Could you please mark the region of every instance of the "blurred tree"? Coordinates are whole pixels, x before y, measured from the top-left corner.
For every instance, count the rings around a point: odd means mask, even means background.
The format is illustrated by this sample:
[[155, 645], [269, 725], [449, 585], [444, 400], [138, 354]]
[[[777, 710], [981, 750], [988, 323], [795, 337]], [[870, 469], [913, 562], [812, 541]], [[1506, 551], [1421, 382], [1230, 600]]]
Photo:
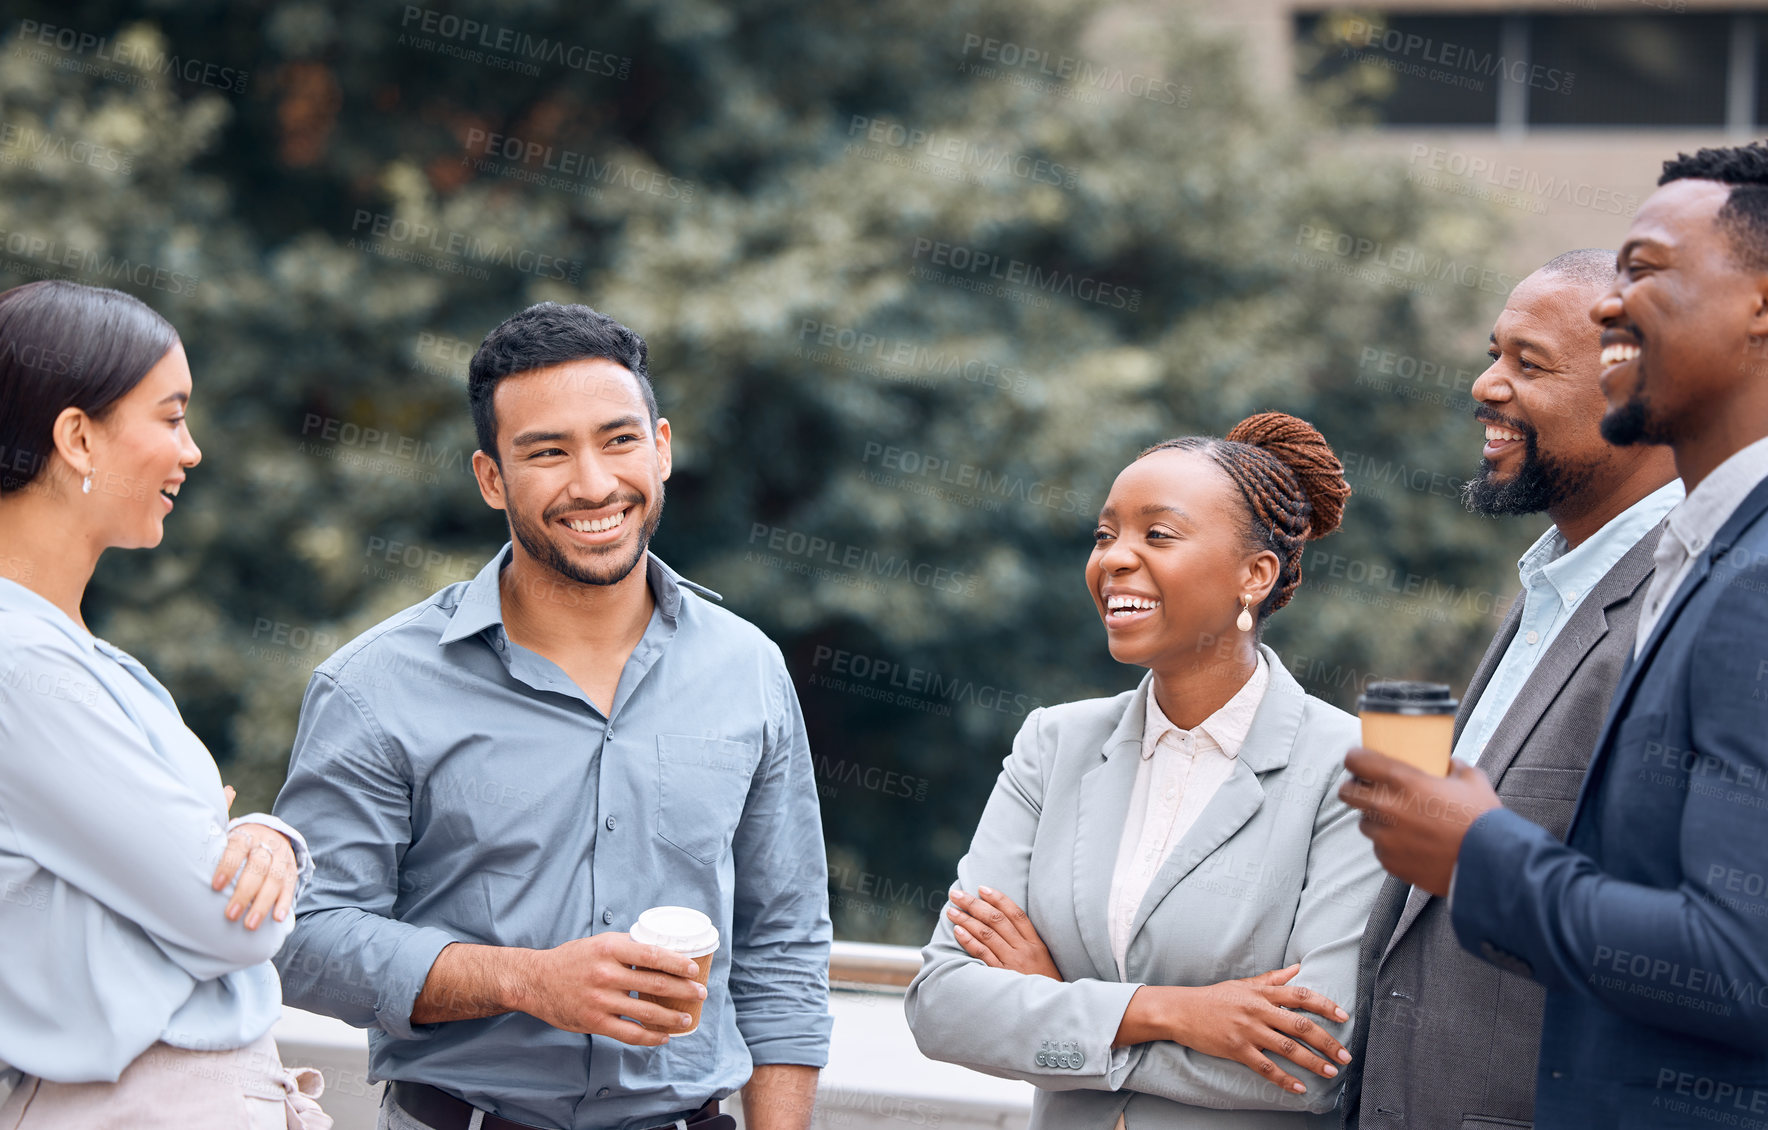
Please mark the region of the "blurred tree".
[[[1511, 562], [1545, 522], [1494, 523], [1463, 512], [1451, 481], [1478, 466], [1471, 406], [1419, 363], [1480, 368], [1479, 344], [1509, 282], [1488, 269], [1497, 226], [1486, 212], [1334, 151], [1329, 104], [1252, 69], [1234, 44], [1172, 9], [1014, 0], [939, 2], [623, 0], [593, 14], [550, 0], [428, 7], [385, 2], [24, 5], [0, 59], [0, 283], [51, 273], [138, 292], [184, 333], [198, 383], [192, 428], [207, 451], [157, 552], [107, 558], [90, 599], [95, 626], [161, 675], [250, 808], [267, 806], [282, 777], [305, 677], [336, 645], [444, 583], [469, 577], [506, 536], [470, 482], [464, 362], [489, 327], [532, 300], [588, 301], [648, 336], [660, 401], [676, 427], [678, 462], [657, 552], [779, 641], [798, 680], [822, 787], [838, 936], [922, 942], [1010, 741], [1031, 706], [1123, 690], [1140, 675], [1111, 661], [1081, 576], [1094, 516], [1115, 474], [1143, 445], [1176, 433], [1221, 433], [1250, 412], [1276, 408], [1311, 419], [1345, 455], [1356, 493], [1340, 533], [1310, 549], [1298, 598], [1271, 621], [1268, 638], [1310, 689], [1346, 707], [1373, 674], [1432, 676], [1463, 685], [1516, 584]], [[123, 256], [201, 281], [181, 284], [104, 265]]]

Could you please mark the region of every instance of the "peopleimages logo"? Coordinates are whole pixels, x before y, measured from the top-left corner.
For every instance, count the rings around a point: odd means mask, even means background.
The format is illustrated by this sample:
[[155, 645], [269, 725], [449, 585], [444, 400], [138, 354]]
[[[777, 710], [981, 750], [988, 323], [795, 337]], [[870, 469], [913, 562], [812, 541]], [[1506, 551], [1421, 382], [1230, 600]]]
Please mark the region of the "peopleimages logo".
[[1169, 106], [1188, 106], [1190, 90], [1175, 83], [1118, 68], [1093, 64], [1080, 58], [966, 32], [963, 38], [962, 55], [973, 67], [972, 54], [990, 63], [1010, 68], [1021, 68], [1049, 78], [1064, 80], [1080, 87], [1107, 93], [1119, 93]]
[[[533, 62], [543, 62], [585, 72], [624, 79], [628, 77], [632, 60], [557, 39], [537, 36], [508, 27], [501, 27], [415, 5], [404, 5], [401, 27], [405, 35], [428, 34], [458, 50], [469, 46], [483, 49], [523, 65], [523, 73], [536, 74]], [[434, 42], [415, 41], [410, 45], [425, 49], [434, 49]], [[476, 62], [486, 61], [483, 57], [470, 59]]]
[[981, 144], [957, 136], [902, 125], [883, 119], [856, 114], [851, 117], [848, 133], [850, 139], [863, 134], [865, 141], [891, 149], [917, 153], [948, 162], [963, 169], [989, 173], [1003, 172], [1029, 181], [1073, 189], [1078, 183], [1078, 171], [1072, 167], [1012, 150]]
[[455, 260], [452, 273], [460, 273], [460, 267], [488, 263], [509, 268], [541, 278], [561, 280], [575, 284], [581, 281], [583, 264], [511, 245], [485, 241], [473, 235], [359, 209], [354, 212], [352, 230], [387, 242], [380, 246], [355, 237], [346, 246], [439, 269], [447, 268], [449, 261], [438, 261], [426, 252], [438, 252]]
[[911, 256], [918, 261], [924, 258], [934, 266], [949, 269], [966, 277], [993, 280], [1047, 294], [1064, 295], [1111, 308], [1137, 312], [1143, 295], [1140, 290], [1111, 284], [1061, 269], [1047, 270], [1027, 262], [958, 244], [915, 237]]
[[230, 93], [244, 94], [250, 72], [154, 49], [150, 42], [132, 43], [117, 42], [108, 37], [29, 20], [20, 20], [17, 43], [24, 45], [31, 43], [54, 48], [68, 55], [90, 55], [100, 61], [135, 68], [145, 73], [179, 78], [188, 83], [207, 86]]
[[[1347, 24], [1341, 56], [1358, 61], [1383, 62], [1370, 56], [1379, 53], [1426, 67], [1436, 67], [1489, 79], [1498, 78], [1550, 92], [1571, 92], [1575, 73], [1533, 62], [1525, 58], [1508, 58], [1498, 52], [1484, 52], [1459, 44], [1416, 33], [1407, 33], [1381, 23], [1352, 18]], [[1432, 73], [1422, 77], [1456, 77]]]

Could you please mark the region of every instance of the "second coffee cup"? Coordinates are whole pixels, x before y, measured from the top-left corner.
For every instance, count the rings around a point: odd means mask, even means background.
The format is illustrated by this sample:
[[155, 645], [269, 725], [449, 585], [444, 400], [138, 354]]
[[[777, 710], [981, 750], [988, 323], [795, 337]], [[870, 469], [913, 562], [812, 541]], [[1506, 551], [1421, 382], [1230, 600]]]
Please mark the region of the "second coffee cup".
[[[706, 986], [719, 945], [719, 931], [707, 915], [691, 908], [676, 906], [659, 906], [646, 910], [639, 916], [628, 934], [634, 941], [658, 946], [694, 960], [698, 972], [693, 979]], [[645, 1028], [677, 1036], [693, 1033], [699, 1025], [703, 1002], [700, 998], [668, 998], [639, 993], [639, 998], [688, 1014], [693, 1019], [686, 1028], [665, 1027], [646, 1023]]]

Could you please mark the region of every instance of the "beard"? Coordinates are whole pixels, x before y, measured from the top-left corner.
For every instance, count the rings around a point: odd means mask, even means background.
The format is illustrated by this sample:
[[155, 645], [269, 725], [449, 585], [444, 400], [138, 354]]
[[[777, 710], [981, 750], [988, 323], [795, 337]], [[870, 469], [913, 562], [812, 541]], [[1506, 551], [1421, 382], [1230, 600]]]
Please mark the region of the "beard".
[[1666, 444], [1671, 442], [1672, 437], [1668, 435], [1662, 421], [1654, 416], [1650, 401], [1642, 387], [1636, 386], [1627, 400], [1619, 407], [1606, 411], [1599, 424], [1599, 429], [1603, 439], [1615, 446], [1626, 446], [1638, 444]]
[[623, 552], [620, 544], [588, 550], [594, 559], [594, 564], [584, 565], [573, 559], [571, 548], [553, 532], [552, 521], [556, 514], [582, 509], [600, 509], [619, 502], [641, 505], [646, 501], [636, 494], [620, 494], [593, 504], [575, 499], [536, 520], [513, 507], [507, 511], [513, 536], [536, 562], [579, 584], [605, 586], [616, 584], [627, 577], [646, 555], [649, 543], [660, 524], [665, 495], [663, 484], [658, 482], [653, 502], [646, 507], [646, 515], [630, 550]]
[[1463, 487], [1463, 501], [1469, 510], [1486, 516], [1525, 515], [1547, 511], [1585, 488], [1594, 476], [1595, 466], [1546, 457], [1539, 451], [1535, 431], [1528, 430], [1523, 432], [1525, 445], [1522, 462], [1512, 480], [1501, 483], [1494, 480], [1495, 465], [1482, 457], [1479, 473]]

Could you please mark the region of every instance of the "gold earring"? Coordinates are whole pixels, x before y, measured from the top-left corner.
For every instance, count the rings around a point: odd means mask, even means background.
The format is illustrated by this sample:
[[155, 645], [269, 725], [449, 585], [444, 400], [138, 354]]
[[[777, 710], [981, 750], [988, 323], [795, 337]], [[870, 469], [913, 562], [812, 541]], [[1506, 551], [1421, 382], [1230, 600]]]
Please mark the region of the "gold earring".
[[1243, 607], [1235, 623], [1239, 631], [1246, 632], [1251, 631], [1254, 623], [1250, 610], [1252, 599], [1251, 595], [1243, 595], [1242, 599]]

